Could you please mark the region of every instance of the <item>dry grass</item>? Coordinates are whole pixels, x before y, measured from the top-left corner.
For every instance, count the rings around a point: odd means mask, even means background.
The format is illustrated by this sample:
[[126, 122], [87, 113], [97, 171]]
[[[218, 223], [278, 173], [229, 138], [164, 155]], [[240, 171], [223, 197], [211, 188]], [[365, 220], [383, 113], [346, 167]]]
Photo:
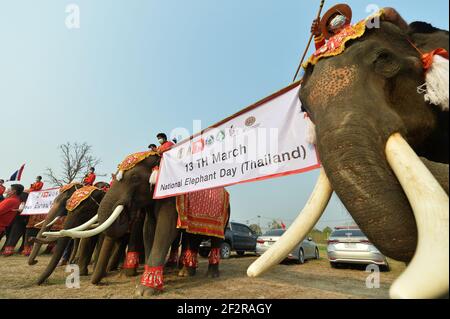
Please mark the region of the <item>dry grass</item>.
[[[325, 257], [318, 260], [311, 260], [302, 265], [298, 265], [294, 263], [286, 263], [279, 265], [261, 277], [255, 278], [246, 277], [246, 269], [257, 257], [249, 254], [242, 257], [233, 256], [227, 260], [223, 260], [221, 264], [221, 277], [217, 279], [204, 278], [207, 267], [207, 260], [201, 257], [197, 275], [192, 278], [179, 278], [176, 273], [165, 273], [165, 292], [155, 298], [180, 298], [184, 299], [197, 298], [344, 298], [388, 298], [388, 287], [404, 268], [403, 264], [391, 261], [392, 272], [381, 273], [381, 287], [377, 289], [368, 289], [365, 285], [367, 274], [363, 268], [332, 269]], [[0, 285], [0, 298], [48, 298], [52, 299], [67, 298], [133, 298], [135, 287], [141, 277], [128, 278], [117, 272], [112, 273], [98, 286], [90, 284], [89, 277], [82, 277], [80, 289], [69, 289], [65, 287], [65, 279], [68, 274], [64, 272], [64, 267], [58, 267], [47, 282], [40, 287], [33, 283], [49, 261], [50, 256], [39, 256], [39, 264], [29, 267], [24, 256], [1, 257], [0, 259], [0, 271], [2, 278]]]

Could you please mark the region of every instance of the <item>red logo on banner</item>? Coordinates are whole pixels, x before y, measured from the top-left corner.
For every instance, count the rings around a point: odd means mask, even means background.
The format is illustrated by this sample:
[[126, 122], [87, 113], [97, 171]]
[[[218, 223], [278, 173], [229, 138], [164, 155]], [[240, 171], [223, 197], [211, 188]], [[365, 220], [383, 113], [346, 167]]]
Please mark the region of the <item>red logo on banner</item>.
[[202, 151], [204, 148], [205, 143], [203, 138], [197, 141], [192, 143], [192, 154], [195, 154]]

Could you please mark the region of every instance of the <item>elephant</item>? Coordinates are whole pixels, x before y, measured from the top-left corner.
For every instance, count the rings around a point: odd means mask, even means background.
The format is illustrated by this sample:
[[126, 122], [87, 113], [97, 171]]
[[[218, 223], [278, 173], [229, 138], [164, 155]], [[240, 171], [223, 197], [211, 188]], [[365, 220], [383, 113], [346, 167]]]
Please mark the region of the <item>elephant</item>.
[[[87, 186], [77, 189], [67, 201], [62, 214], [66, 215], [63, 227], [63, 229], [78, 227], [81, 225], [90, 226], [95, 222], [94, 216], [96, 216], [98, 208], [105, 194], [103, 187], [105, 183], [96, 183], [96, 187]], [[57, 239], [55, 250], [46, 268], [37, 280], [38, 285], [42, 284], [51, 274], [55, 269], [71, 239], [70, 237], [62, 237]], [[86, 239], [80, 241], [80, 250], [78, 263], [80, 270], [80, 275], [88, 275], [88, 266], [95, 248], [98, 236], [92, 238]], [[55, 235], [44, 232], [43, 235]]]
[[[356, 223], [368, 238], [384, 255], [409, 264], [404, 274], [391, 286], [390, 295], [395, 298], [430, 298], [448, 294], [448, 195], [449, 185], [448, 166], [449, 156], [448, 107], [427, 103], [418, 88], [422, 86], [425, 79], [421, 53], [440, 48], [448, 49], [449, 40], [448, 31], [438, 29], [424, 22], [414, 22], [408, 25], [393, 8], [384, 8], [380, 13], [380, 26], [373, 28], [366, 27], [364, 35], [347, 41], [343, 52], [307, 62], [299, 93], [302, 106], [311, 121], [315, 136], [315, 142], [322, 166], [319, 181], [329, 195], [321, 195], [314, 190], [307, 205], [290, 233], [281, 241], [250, 267], [247, 272], [249, 276], [255, 276], [277, 263], [289, 241], [293, 244], [301, 241], [323, 211], [332, 191], [336, 193]], [[441, 226], [418, 235], [418, 229], [425, 229], [415, 217], [418, 213], [416, 202], [431, 206], [436, 205], [423, 197], [416, 201], [410, 190], [424, 185], [422, 181], [402, 177], [399, 171], [414, 162], [416, 166], [410, 173], [430, 171], [436, 180], [430, 182], [440, 197], [442, 205], [425, 219], [441, 219], [433, 225], [443, 225], [441, 229], [447, 229], [446, 233], [441, 233], [426, 249], [428, 254], [434, 249], [442, 262], [436, 262], [436, 267], [444, 267], [443, 271], [429, 271], [428, 265], [434, 264], [432, 260], [426, 260], [427, 267], [418, 268], [420, 240], [429, 232], [437, 231]], [[315, 210], [311, 201], [322, 197], [323, 201], [317, 208], [317, 216], [300, 225], [300, 218], [307, 209]], [[409, 151], [407, 164], [398, 165], [392, 164], [400, 157], [393, 145], [402, 145], [405, 154]], [[444, 247], [442, 251], [435, 247], [442, 239]], [[424, 278], [423, 285], [419, 286], [419, 277]], [[417, 197], [426, 192], [417, 191]]]
[[[71, 197], [76, 190], [81, 188], [83, 184], [77, 183], [73, 183], [62, 187], [60, 190], [60, 194], [56, 197], [50, 210], [46, 216], [40, 228], [39, 232], [34, 224], [32, 216], [29, 221], [33, 224], [27, 229], [26, 245], [28, 245], [34, 241], [33, 247], [29, 256], [28, 261], [28, 265], [33, 265], [38, 262], [36, 258], [43, 244], [55, 243], [56, 238], [46, 238], [42, 237], [42, 234], [50, 229], [57, 218], [60, 219], [65, 215], [67, 209], [65, 209], [67, 200]], [[36, 231], [37, 235], [35, 236]]]
[[[98, 284], [105, 275], [107, 264], [111, 254], [113, 245], [117, 239], [123, 236], [139, 216], [140, 211], [145, 211], [145, 219], [143, 229], [143, 238], [146, 262], [143, 275], [141, 279], [141, 284], [137, 287], [136, 294], [140, 296], [149, 296], [163, 291], [163, 280], [164, 262], [171, 246], [179, 232], [176, 226], [178, 216], [175, 197], [153, 200], [149, 182], [152, 171], [160, 163], [160, 155], [150, 152], [144, 152], [131, 155], [121, 163], [133, 162], [133, 156], [140, 159], [125, 171], [119, 172], [118, 177], [100, 204], [98, 212], [99, 225], [96, 229], [85, 231], [65, 231], [64, 235], [76, 238], [84, 238], [104, 232], [105, 237], [95, 270], [91, 278], [92, 284]], [[208, 274], [218, 276], [218, 264], [219, 254], [216, 255], [216, 266], [210, 267]], [[181, 272], [187, 275], [196, 273], [185, 269]], [[193, 242], [189, 247], [195, 248], [199, 244]]]

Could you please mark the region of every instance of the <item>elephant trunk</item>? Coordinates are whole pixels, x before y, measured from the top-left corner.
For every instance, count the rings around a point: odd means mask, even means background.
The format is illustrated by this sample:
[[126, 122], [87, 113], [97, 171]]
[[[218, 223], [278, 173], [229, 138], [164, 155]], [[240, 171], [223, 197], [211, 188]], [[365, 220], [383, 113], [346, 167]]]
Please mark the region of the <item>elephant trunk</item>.
[[[35, 240], [33, 246], [32, 250], [28, 258], [28, 264], [30, 265], [34, 265], [38, 262], [36, 259], [37, 256], [41, 248], [43, 243]], [[44, 232], [46, 227], [42, 227], [39, 231], [36, 237], [37, 238], [38, 238], [42, 237], [42, 233]]]
[[337, 194], [357, 224], [375, 246], [384, 254], [389, 257], [406, 262], [411, 260], [417, 244], [417, 227], [411, 207], [399, 182], [389, 166], [384, 152], [387, 139], [389, 135], [384, 132], [380, 132], [376, 122], [370, 122], [360, 114], [351, 111], [339, 110], [339, 115], [333, 112], [316, 116], [316, 131], [318, 139], [318, 148], [322, 163], [333, 189]]
[[71, 239], [72, 238], [63, 237], [65, 238], [62, 238], [58, 239], [56, 247], [51, 259], [48, 265], [37, 281], [37, 284], [40, 285], [49, 277], [57, 266], [59, 261], [61, 258], [67, 245]]
[[106, 271], [111, 254], [114, 247], [115, 240], [113, 238], [105, 236], [101, 248], [98, 259], [96, 263], [95, 268], [93, 274], [91, 278], [91, 283], [94, 284], [98, 284], [101, 280], [106, 275]]

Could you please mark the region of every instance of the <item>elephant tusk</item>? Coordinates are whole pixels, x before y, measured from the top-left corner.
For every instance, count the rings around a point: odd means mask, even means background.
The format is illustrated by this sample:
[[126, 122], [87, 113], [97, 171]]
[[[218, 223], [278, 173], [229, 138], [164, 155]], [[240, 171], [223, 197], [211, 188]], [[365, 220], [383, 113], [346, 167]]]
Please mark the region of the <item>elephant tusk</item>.
[[88, 228], [98, 220], [98, 216], [97, 214], [89, 220], [83, 224], [74, 228], [64, 230], [67, 231], [79, 231], [84, 230]]
[[249, 266], [246, 274], [250, 277], [255, 277], [266, 271], [273, 266], [279, 264], [292, 250], [296, 246], [302, 241], [315, 225], [322, 215], [326, 207], [333, 192], [329, 181], [323, 168], [322, 167], [315, 187], [308, 201], [302, 211], [293, 223], [282, 236], [279, 240], [274, 243], [265, 253]]
[[150, 176], [149, 180], [149, 184], [152, 185], [156, 185], [158, 176], [159, 170], [155, 169], [156, 170], [153, 170]]
[[37, 223], [33, 226], [35, 228], [41, 225], [46, 221], [44, 220], [41, 221]]
[[42, 235], [46, 237], [63, 237], [65, 236], [61, 234], [61, 231], [58, 231], [54, 232], [43, 232]]
[[50, 223], [46, 225], [46, 227], [50, 227], [51, 226], [59, 220], [61, 216], [58, 216], [54, 218]]
[[60, 231], [61, 235], [70, 237], [75, 238], [85, 238], [94, 236], [104, 231], [111, 226], [118, 217], [122, 212], [124, 209], [124, 205], [120, 205], [115, 208], [115, 209], [112, 214], [108, 217], [108, 219], [96, 228], [95, 229], [79, 231], [80, 230], [62, 230]]
[[116, 180], [119, 181], [123, 178], [124, 172], [123, 170], [119, 170], [119, 171], [116, 176]]
[[418, 244], [413, 258], [406, 269], [391, 286], [390, 293], [391, 298], [438, 298], [448, 293], [449, 285], [449, 197], [427, 168], [400, 134], [395, 133], [388, 140], [386, 144], [386, 152], [387, 160], [398, 179], [410, 203], [415, 217], [418, 230]]

